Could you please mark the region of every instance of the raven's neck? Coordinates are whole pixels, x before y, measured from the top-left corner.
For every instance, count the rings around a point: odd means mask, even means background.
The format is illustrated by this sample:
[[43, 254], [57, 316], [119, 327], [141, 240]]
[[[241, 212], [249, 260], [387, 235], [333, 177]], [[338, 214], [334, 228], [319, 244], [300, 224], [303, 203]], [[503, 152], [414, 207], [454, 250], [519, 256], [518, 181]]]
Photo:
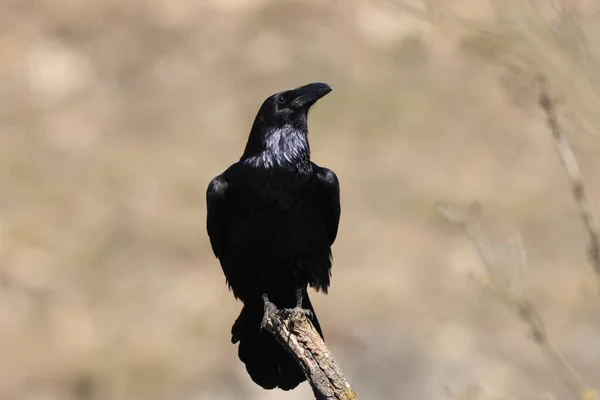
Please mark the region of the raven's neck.
[[268, 169], [280, 168], [302, 172], [310, 169], [310, 149], [307, 135], [308, 133], [306, 127], [298, 127], [291, 125], [285, 125], [281, 127], [262, 129], [257, 133], [254, 129], [258, 127], [253, 127], [241, 161], [255, 167], [260, 167]]

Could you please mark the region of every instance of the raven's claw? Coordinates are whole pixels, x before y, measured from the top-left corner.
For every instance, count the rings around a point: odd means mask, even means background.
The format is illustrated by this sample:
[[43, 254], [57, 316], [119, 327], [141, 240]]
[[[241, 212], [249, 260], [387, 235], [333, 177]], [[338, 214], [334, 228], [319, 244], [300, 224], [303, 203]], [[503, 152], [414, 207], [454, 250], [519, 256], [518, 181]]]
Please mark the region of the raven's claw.
[[267, 295], [263, 293], [262, 297], [264, 304], [264, 312], [262, 321], [260, 327], [261, 331], [264, 329], [267, 323], [268, 315], [277, 311], [277, 309], [275, 305], [271, 302], [269, 300]]
[[303, 289], [297, 289], [296, 294], [296, 301], [297, 299], [296, 307], [290, 310], [289, 325], [290, 331], [293, 327], [293, 325], [300, 315], [303, 315], [308, 318], [312, 318], [313, 314], [311, 310], [305, 309], [302, 308], [303, 298]]

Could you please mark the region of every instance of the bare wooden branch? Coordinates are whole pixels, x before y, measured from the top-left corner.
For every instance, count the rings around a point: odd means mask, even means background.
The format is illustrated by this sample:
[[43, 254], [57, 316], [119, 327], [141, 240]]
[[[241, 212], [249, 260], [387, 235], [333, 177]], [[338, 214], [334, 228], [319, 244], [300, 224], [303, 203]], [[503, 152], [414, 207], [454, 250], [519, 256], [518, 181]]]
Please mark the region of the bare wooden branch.
[[558, 121], [556, 113], [555, 102], [549, 94], [546, 80], [542, 77], [540, 77], [541, 88], [539, 98], [539, 103], [547, 117], [547, 122], [555, 142], [556, 149], [571, 185], [572, 193], [587, 231], [590, 239], [589, 252], [590, 259], [598, 279], [598, 283], [600, 286], [600, 229], [594, 215], [593, 208], [586, 195], [586, 191], [577, 160], [566, 138], [563, 134]]
[[359, 400], [358, 396], [352, 389], [326, 345], [312, 324], [302, 312], [296, 312], [292, 309], [286, 309], [278, 310], [273, 303], [266, 302], [263, 324], [265, 330], [271, 333], [285, 349], [292, 354], [304, 372], [317, 400]]
[[[524, 272], [523, 268], [516, 265], [503, 265], [498, 262], [498, 258], [489, 241], [487, 236], [478, 219], [481, 207], [475, 203], [466, 209], [450, 204], [442, 204], [438, 206], [438, 211], [445, 219], [462, 227], [474, 246], [490, 277], [489, 281], [479, 282], [485, 290], [492, 294], [527, 325], [534, 341], [548, 357], [553, 368], [566, 385], [572, 392], [576, 399], [587, 400], [598, 400], [597, 391], [587, 384], [553, 344], [549, 341], [544, 322], [532, 303], [522, 297], [519, 290], [511, 289], [511, 285], [496, 279], [498, 268], [519, 270]], [[524, 247], [520, 243], [516, 243], [519, 247], [517, 251], [522, 254], [520, 263], [525, 263]], [[525, 278], [517, 276], [512, 278], [521, 282]]]

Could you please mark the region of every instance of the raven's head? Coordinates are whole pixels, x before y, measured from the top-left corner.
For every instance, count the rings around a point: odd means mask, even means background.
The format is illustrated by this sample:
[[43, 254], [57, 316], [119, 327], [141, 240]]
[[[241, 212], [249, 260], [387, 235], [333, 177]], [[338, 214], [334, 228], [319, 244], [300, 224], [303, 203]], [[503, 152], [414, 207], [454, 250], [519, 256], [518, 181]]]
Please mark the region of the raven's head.
[[280, 92], [272, 95], [264, 101], [256, 116], [242, 159], [251, 159], [256, 160], [258, 155], [263, 155], [263, 159], [270, 154], [275, 164], [279, 163], [277, 159], [290, 161], [296, 154], [307, 153], [307, 158], [309, 151], [306, 136], [308, 132], [307, 117], [309, 109], [320, 99], [332, 91], [332, 87], [324, 83], [311, 83], [294, 89]]
[[288, 125], [297, 126], [301, 128], [306, 125], [306, 120], [308, 112], [311, 106], [331, 91], [332, 87], [324, 83], [312, 83], [307, 85], [274, 94], [267, 98], [263, 103], [257, 115], [257, 119], [260, 119], [263, 125], [267, 127], [275, 127]]

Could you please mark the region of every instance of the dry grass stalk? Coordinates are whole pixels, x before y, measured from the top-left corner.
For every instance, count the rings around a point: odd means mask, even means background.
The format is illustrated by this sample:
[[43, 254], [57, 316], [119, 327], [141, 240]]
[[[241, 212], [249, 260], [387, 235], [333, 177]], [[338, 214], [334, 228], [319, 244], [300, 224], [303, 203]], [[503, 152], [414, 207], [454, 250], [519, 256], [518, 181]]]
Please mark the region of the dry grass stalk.
[[555, 102], [549, 94], [547, 82], [544, 78], [540, 78], [541, 88], [539, 98], [539, 103], [547, 117], [547, 122], [553, 137], [559, 157], [569, 180], [574, 198], [587, 231], [590, 239], [589, 250], [589, 256], [598, 280], [598, 284], [600, 288], [600, 230], [594, 214], [593, 208], [586, 195], [586, 190], [577, 160], [568, 142], [559, 125], [556, 113]]
[[[547, 356], [552, 367], [578, 400], [597, 400], [597, 392], [589, 385], [583, 379], [558, 350], [548, 339], [548, 334], [543, 321], [533, 304], [522, 296], [521, 292], [526, 263], [525, 249], [519, 240], [512, 242], [512, 252], [520, 257], [509, 264], [498, 263], [498, 258], [489, 242], [488, 237], [479, 222], [480, 207], [474, 203], [466, 209], [453, 205], [443, 204], [438, 207], [438, 212], [447, 220], [462, 227], [475, 247], [490, 277], [489, 281], [481, 282], [484, 289], [498, 299], [527, 325], [534, 341]], [[497, 279], [499, 269], [507, 269], [514, 274], [508, 282]]]

